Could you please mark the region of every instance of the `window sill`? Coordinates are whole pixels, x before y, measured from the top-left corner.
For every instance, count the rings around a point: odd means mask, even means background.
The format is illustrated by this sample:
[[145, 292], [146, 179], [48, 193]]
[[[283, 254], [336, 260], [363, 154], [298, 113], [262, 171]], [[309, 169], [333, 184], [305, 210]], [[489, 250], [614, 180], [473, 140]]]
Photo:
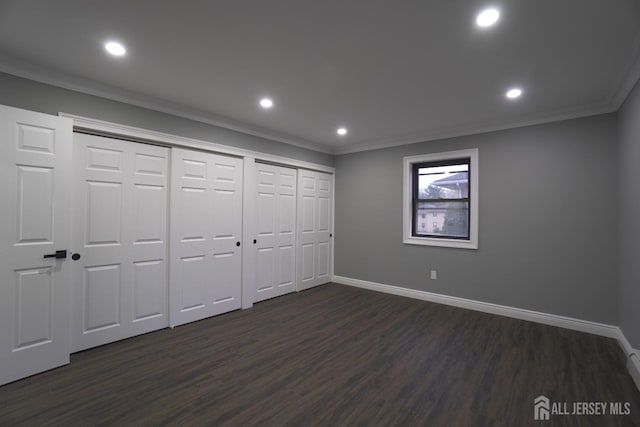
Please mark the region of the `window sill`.
[[477, 242], [469, 240], [446, 239], [440, 238], [416, 237], [408, 237], [403, 240], [403, 244], [417, 245], [439, 247], [444, 247], [466, 249], [474, 249], [474, 250], [478, 248]]

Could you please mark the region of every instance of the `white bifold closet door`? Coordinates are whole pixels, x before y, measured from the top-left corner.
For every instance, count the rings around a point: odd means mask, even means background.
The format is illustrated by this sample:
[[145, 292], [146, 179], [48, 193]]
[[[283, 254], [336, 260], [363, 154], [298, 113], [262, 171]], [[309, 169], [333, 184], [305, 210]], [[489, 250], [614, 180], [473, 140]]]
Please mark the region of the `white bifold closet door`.
[[296, 200], [297, 170], [289, 168], [256, 163], [257, 203], [256, 219], [257, 223], [256, 262], [256, 291], [255, 302], [264, 300], [295, 291], [295, 254]]
[[175, 326], [241, 308], [241, 259], [243, 160], [238, 158], [184, 149], [173, 149], [172, 157], [170, 281], [170, 323]]
[[298, 217], [297, 224], [298, 228], [297, 255], [297, 287], [299, 291], [329, 282], [331, 278], [332, 250], [332, 200], [333, 176], [329, 174], [301, 169], [298, 173]]
[[73, 290], [72, 331], [72, 351], [78, 351], [159, 329], [168, 327], [168, 311], [167, 222], [168, 148], [98, 136], [75, 133], [73, 138], [74, 176], [74, 218], [72, 234], [74, 254], [71, 261]]
[[0, 214], [0, 385], [69, 363], [69, 260], [63, 258], [64, 252], [59, 252], [59, 258], [45, 256], [69, 249], [70, 203], [68, 188], [70, 184], [72, 122], [68, 119], [8, 107], [0, 106]]

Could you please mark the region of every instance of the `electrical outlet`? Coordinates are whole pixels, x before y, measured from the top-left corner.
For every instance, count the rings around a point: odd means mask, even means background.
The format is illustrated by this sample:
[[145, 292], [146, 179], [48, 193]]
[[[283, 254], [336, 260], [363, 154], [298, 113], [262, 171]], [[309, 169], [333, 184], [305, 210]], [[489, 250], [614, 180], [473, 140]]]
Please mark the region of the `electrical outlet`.
[[430, 272], [430, 276], [432, 280], [436, 280], [437, 278], [437, 274], [436, 270], [431, 270]]

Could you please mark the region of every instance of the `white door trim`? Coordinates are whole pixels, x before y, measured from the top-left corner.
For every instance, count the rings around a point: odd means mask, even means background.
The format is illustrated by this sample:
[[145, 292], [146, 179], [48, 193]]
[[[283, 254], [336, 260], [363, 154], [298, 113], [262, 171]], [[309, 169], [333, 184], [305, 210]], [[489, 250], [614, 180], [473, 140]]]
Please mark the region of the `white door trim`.
[[256, 224], [255, 217], [257, 204], [255, 199], [256, 177], [256, 172], [255, 157], [244, 157], [243, 172], [243, 217], [242, 226], [243, 230], [242, 267], [242, 309], [252, 308], [255, 298], [256, 271], [255, 264], [256, 256], [253, 241], [256, 237]]
[[339, 284], [361, 288], [405, 297], [477, 311], [564, 328], [612, 338], [619, 338], [618, 328], [612, 325], [525, 309], [463, 298], [430, 292], [341, 276], [334, 276], [333, 281]]
[[[253, 247], [253, 240], [255, 236], [255, 226], [248, 214], [255, 211], [256, 204], [253, 195], [255, 191], [255, 162], [262, 162], [302, 169], [328, 173], [333, 175], [331, 201], [331, 233], [334, 234], [335, 202], [335, 168], [328, 166], [270, 154], [228, 146], [223, 144], [204, 141], [146, 129], [60, 112], [59, 116], [72, 119], [74, 130], [87, 131], [108, 136], [114, 136], [141, 142], [147, 142], [170, 147], [195, 149], [215, 153], [233, 156], [242, 157], [244, 161], [243, 206], [243, 244], [242, 257], [243, 261], [242, 276], [242, 309], [253, 307], [255, 292], [255, 271], [250, 270], [255, 263]], [[334, 258], [334, 244], [330, 249], [330, 280], [333, 276]], [[171, 203], [171, 190], [168, 197]]]
[[66, 113], [60, 111], [59, 116], [73, 119], [74, 130], [86, 130], [114, 136], [133, 138], [142, 142], [147, 141], [172, 147], [191, 148], [240, 157], [252, 157], [259, 160], [328, 173], [335, 174], [335, 168], [318, 164], [266, 153], [232, 147], [222, 143], [210, 142], [144, 129]]

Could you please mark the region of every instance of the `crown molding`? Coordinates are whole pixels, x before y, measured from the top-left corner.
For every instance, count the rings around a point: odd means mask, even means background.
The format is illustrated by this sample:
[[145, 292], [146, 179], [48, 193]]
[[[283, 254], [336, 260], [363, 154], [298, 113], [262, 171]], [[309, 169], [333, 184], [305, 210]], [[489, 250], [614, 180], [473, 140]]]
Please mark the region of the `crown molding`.
[[427, 134], [423, 134], [408, 136], [396, 139], [375, 141], [375, 142], [359, 144], [337, 149], [333, 153], [339, 155], [394, 147], [404, 145], [480, 134], [523, 127], [543, 124], [609, 113], [617, 111], [611, 104], [597, 105], [592, 104], [584, 107], [578, 110], [565, 111], [560, 111], [537, 118], [504, 124], [500, 124], [488, 122], [465, 127], [447, 129]]
[[15, 58], [4, 56], [0, 61], [0, 71], [5, 73], [69, 90], [160, 112], [226, 129], [327, 154], [333, 154], [333, 150], [326, 146], [247, 124], [210, 113], [194, 109], [154, 97], [122, 89], [85, 78], [75, 77], [48, 67], [41, 66]]
[[639, 32], [633, 43], [632, 54], [624, 70], [621, 74], [618, 84], [615, 86], [609, 101], [609, 104], [613, 107], [614, 111], [618, 111], [622, 106], [624, 102], [640, 79], [640, 34]]
[[84, 78], [73, 77], [51, 68], [42, 67], [16, 58], [3, 57], [0, 61], [0, 71], [20, 77], [78, 92], [128, 104], [238, 132], [287, 144], [314, 151], [332, 155], [339, 155], [381, 149], [411, 144], [492, 132], [610, 113], [618, 111], [633, 88], [640, 78], [640, 33], [633, 42], [633, 54], [613, 91], [604, 103], [585, 105], [581, 107], [553, 112], [539, 117], [505, 124], [494, 121], [476, 123], [464, 126], [436, 130], [432, 132], [407, 135], [401, 137], [353, 144], [349, 146], [341, 147], [316, 143], [240, 122], [153, 97], [121, 89]]
[[212, 141], [205, 141], [157, 131], [130, 126], [76, 115], [60, 111], [58, 115], [72, 120], [74, 131], [85, 132], [98, 135], [120, 137], [130, 140], [151, 143], [166, 146], [200, 150], [237, 157], [249, 157], [260, 161], [297, 168], [312, 170], [333, 174], [336, 172], [334, 167], [256, 151], [226, 145], [220, 142]]

